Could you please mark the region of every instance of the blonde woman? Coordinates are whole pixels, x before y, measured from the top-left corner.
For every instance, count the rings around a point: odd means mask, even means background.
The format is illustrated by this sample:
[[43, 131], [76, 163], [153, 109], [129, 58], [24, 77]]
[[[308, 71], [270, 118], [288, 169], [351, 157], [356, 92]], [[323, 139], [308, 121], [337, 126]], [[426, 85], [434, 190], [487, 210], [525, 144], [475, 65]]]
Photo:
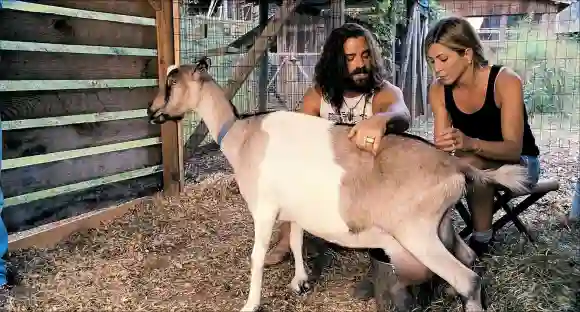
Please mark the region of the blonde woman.
[[[527, 166], [531, 182], [537, 183], [540, 171], [539, 150], [529, 124], [523, 98], [522, 79], [511, 69], [501, 65], [490, 65], [484, 55], [482, 45], [475, 30], [465, 18], [449, 17], [441, 20], [429, 30], [424, 43], [426, 57], [437, 79], [430, 87], [428, 96], [434, 116], [434, 141], [437, 147], [443, 150], [454, 153], [481, 168], [491, 168], [506, 163], [521, 163]], [[492, 228], [493, 206], [493, 187], [473, 185], [467, 194], [468, 204], [472, 214], [474, 232], [470, 239], [470, 247], [480, 256], [488, 252], [493, 236]]]

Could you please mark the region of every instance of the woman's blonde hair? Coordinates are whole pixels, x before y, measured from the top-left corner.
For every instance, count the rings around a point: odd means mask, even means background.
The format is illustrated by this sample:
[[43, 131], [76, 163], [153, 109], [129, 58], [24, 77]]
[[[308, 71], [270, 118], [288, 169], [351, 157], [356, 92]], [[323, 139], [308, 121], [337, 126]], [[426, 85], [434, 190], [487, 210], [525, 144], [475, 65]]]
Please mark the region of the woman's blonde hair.
[[475, 67], [484, 66], [489, 64], [484, 55], [482, 44], [476, 31], [470, 23], [466, 19], [459, 17], [448, 17], [440, 20], [435, 25], [431, 27], [424, 40], [424, 52], [426, 56], [429, 48], [434, 44], [440, 44], [462, 55], [464, 55], [466, 49], [471, 49], [473, 52], [473, 62]]

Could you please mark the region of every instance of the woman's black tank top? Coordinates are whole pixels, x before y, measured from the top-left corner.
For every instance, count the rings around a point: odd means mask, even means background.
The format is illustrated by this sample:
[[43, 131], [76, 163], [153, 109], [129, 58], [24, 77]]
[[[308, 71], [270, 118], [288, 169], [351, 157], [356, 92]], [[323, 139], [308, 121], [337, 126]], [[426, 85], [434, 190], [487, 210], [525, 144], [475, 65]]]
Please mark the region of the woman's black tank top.
[[[484, 104], [482, 108], [474, 113], [470, 114], [466, 114], [459, 110], [454, 100], [453, 91], [453, 86], [444, 86], [445, 102], [445, 107], [451, 119], [453, 126], [461, 131], [467, 136], [487, 141], [503, 141], [501, 130], [501, 116], [500, 109], [497, 107], [494, 96], [494, 91], [495, 81], [502, 65], [493, 65], [490, 71]], [[529, 156], [539, 156], [539, 151], [536, 142], [528, 122], [528, 118], [525, 106], [524, 107], [524, 127], [522, 155]]]

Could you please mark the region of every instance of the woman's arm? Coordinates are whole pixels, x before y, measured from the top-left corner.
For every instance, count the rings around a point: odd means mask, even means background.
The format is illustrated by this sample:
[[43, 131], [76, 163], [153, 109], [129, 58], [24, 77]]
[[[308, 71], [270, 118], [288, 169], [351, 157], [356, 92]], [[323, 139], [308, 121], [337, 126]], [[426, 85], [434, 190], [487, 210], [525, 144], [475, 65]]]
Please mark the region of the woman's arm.
[[480, 156], [492, 159], [518, 162], [521, 155], [523, 142], [524, 120], [523, 85], [519, 76], [511, 69], [505, 68], [498, 76], [496, 83], [496, 89], [497, 99], [500, 105], [501, 115], [501, 124], [503, 140], [498, 142], [484, 141], [476, 139], [470, 139], [470, 149]]
[[452, 126], [452, 123], [444, 104], [444, 89], [442, 85], [437, 82], [430, 85], [428, 93], [428, 100], [431, 105], [434, 118], [434, 126], [433, 133], [435, 142], [437, 145], [437, 137]]

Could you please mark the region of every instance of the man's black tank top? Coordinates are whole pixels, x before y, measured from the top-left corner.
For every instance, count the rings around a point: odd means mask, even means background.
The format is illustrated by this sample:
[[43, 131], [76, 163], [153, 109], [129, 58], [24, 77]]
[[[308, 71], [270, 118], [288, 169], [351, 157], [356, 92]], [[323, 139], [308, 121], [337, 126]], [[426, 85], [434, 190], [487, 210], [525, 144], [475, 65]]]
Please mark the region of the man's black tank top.
[[[454, 100], [453, 91], [453, 86], [444, 86], [445, 102], [445, 107], [451, 119], [453, 126], [461, 131], [467, 136], [487, 141], [503, 141], [501, 130], [501, 113], [495, 102], [494, 91], [495, 82], [502, 65], [493, 65], [490, 71], [484, 104], [481, 109], [471, 114], [466, 114], [459, 110]], [[530, 156], [539, 156], [539, 151], [536, 142], [528, 122], [528, 118], [525, 106], [524, 107], [524, 122], [523, 145], [521, 155]]]

